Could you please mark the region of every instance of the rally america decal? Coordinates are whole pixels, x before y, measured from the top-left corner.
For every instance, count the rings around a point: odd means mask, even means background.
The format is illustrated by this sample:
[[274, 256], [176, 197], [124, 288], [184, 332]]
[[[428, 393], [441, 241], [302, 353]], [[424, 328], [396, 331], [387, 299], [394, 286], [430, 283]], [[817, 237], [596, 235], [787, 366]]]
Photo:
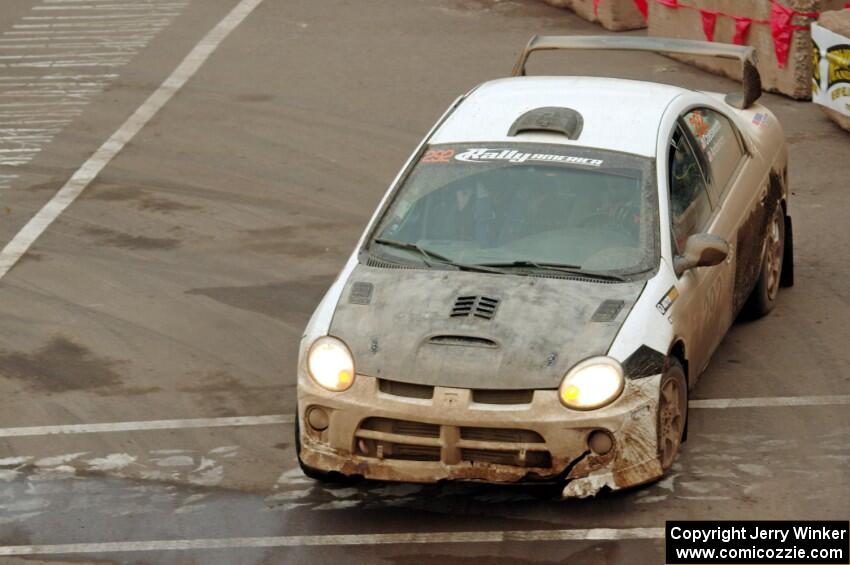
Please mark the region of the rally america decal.
[[543, 163], [555, 163], [581, 165], [593, 167], [600, 167], [604, 162], [603, 160], [565, 155], [523, 152], [512, 149], [502, 149], [472, 148], [454, 155], [454, 160], [469, 163], [485, 163], [503, 161], [511, 163], [524, 163], [528, 162]]

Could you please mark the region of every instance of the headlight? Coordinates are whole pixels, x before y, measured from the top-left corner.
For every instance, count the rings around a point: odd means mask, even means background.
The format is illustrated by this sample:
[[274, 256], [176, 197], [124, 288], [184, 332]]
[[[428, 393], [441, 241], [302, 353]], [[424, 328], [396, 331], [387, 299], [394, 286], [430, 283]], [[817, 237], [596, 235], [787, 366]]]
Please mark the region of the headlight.
[[580, 410], [589, 410], [602, 407], [614, 401], [621, 393], [624, 387], [624, 379], [621, 365], [614, 359], [607, 357], [594, 357], [580, 362], [566, 374], [559, 388], [559, 396], [562, 403], [567, 407]]
[[353, 384], [355, 375], [353, 358], [345, 343], [334, 337], [326, 336], [318, 339], [311, 345], [307, 360], [307, 368], [310, 375], [318, 385], [328, 390], [338, 392], [346, 390]]

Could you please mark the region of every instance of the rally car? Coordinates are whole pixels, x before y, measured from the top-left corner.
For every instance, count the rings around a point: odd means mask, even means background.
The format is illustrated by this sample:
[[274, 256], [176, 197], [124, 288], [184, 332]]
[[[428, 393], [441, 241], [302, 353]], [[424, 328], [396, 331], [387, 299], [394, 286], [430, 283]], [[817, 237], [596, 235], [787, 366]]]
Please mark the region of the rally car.
[[[296, 436], [298, 461], [306, 474], [317, 479], [350, 476], [393, 481], [477, 480], [494, 482], [561, 481], [566, 496], [586, 496], [656, 480], [672, 465], [686, 433], [688, 394], [740, 310], [763, 316], [775, 306], [779, 286], [793, 283], [791, 225], [788, 214], [787, 149], [781, 126], [773, 113], [755, 102], [762, 91], [752, 48], [681, 40], [597, 37], [534, 37], [522, 53], [511, 77], [481, 84], [452, 104], [414, 152], [384, 197], [349, 260], [313, 314], [301, 341], [298, 369]], [[609, 78], [524, 76], [527, 56], [540, 49], [620, 49], [697, 54], [739, 59], [743, 69], [743, 92], [724, 96], [661, 84]]]

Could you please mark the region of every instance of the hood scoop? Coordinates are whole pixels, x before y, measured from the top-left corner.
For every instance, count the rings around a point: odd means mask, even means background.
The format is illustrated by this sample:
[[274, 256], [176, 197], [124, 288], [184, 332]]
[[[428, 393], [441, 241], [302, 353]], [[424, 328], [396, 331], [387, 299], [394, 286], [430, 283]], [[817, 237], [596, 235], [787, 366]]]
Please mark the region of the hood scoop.
[[457, 335], [438, 335], [430, 338], [427, 342], [432, 345], [455, 346], [477, 347], [490, 348], [494, 349], [498, 348], [498, 344], [494, 341], [490, 339], [475, 336]]
[[483, 319], [490, 320], [495, 316], [500, 300], [495, 298], [475, 295], [457, 297], [450, 314], [450, 318], [458, 318], [471, 316]]

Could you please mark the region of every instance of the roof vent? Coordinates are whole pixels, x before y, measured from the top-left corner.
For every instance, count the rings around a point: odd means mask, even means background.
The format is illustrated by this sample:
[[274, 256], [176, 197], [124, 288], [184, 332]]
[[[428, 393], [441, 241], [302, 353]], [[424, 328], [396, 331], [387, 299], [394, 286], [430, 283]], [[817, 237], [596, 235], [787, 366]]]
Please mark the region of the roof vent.
[[499, 303], [499, 299], [491, 298], [483, 296], [461, 296], [456, 299], [451, 312], [450, 317], [465, 317], [472, 316], [489, 320], [493, 318]]
[[571, 140], [577, 140], [583, 128], [583, 119], [580, 113], [570, 108], [558, 107], [543, 107], [528, 111], [519, 117], [510, 127], [508, 135], [512, 137], [525, 132], [548, 132], [561, 133]]

